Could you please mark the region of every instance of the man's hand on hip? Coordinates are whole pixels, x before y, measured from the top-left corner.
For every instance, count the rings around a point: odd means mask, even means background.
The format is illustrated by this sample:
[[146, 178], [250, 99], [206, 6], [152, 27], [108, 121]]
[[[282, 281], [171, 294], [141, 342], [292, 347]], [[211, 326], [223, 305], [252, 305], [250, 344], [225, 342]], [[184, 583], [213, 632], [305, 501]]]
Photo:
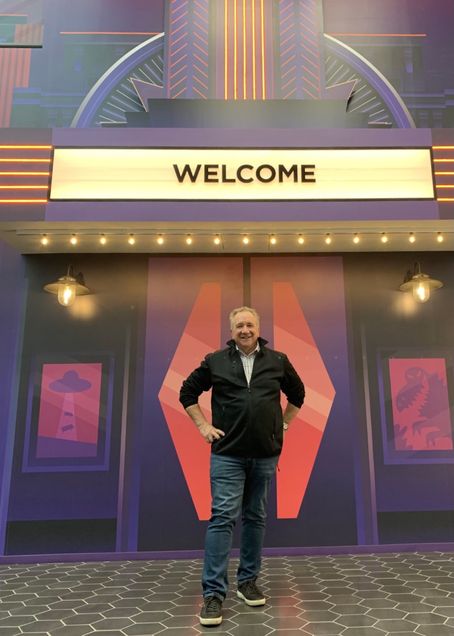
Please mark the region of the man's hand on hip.
[[196, 425], [201, 434], [206, 441], [206, 442], [210, 444], [214, 441], [219, 439], [225, 435], [224, 431], [218, 429], [213, 426], [207, 421], [198, 404], [194, 404], [186, 408], [186, 411]]
[[216, 428], [207, 422], [203, 424], [199, 427], [199, 430], [206, 442], [211, 444], [214, 441], [219, 439], [225, 435], [224, 431]]

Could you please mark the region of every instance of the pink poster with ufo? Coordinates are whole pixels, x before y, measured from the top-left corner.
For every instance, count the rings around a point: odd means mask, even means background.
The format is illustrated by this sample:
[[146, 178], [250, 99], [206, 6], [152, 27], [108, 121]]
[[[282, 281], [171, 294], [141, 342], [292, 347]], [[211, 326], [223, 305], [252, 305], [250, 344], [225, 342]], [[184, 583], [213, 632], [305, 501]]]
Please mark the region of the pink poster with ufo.
[[51, 363], [43, 364], [39, 409], [36, 454], [36, 458], [96, 457], [98, 448], [102, 370], [102, 362], [97, 363], [81, 363], [69, 364]]
[[389, 363], [389, 371], [394, 431], [394, 451], [436, 451], [453, 449], [453, 441], [446, 366], [446, 358], [390, 358]]

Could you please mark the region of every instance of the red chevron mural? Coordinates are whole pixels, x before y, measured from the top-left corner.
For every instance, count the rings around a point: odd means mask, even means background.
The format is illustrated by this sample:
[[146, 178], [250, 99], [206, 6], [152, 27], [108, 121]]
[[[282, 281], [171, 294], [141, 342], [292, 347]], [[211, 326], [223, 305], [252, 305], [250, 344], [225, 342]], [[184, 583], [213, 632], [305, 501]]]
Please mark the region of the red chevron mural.
[[[158, 396], [187, 485], [199, 519], [204, 521], [210, 517], [210, 505], [211, 501], [209, 475], [210, 447], [204, 440], [179, 403], [179, 392], [182, 382], [207, 354], [220, 348], [221, 314], [221, 288], [219, 283], [207, 283], [202, 285], [164, 380]], [[204, 393], [200, 399], [200, 405], [208, 420], [211, 420], [210, 393]]]
[[[293, 364], [305, 382], [307, 394], [305, 404], [287, 433], [277, 475], [277, 518], [296, 518], [300, 510], [334, 398], [335, 391], [291, 283], [274, 283], [273, 288], [274, 343], [275, 348], [289, 353]], [[202, 285], [160, 390], [159, 399], [198, 518], [203, 521], [210, 517], [210, 500], [209, 469], [210, 449], [180, 405], [178, 397], [182, 381], [200, 362], [206, 354], [220, 348], [221, 314], [221, 287], [219, 283], [207, 283]], [[209, 420], [211, 416], [209, 393], [203, 393], [199, 404]]]
[[277, 518], [294, 518], [298, 516], [323, 435], [335, 395], [335, 391], [291, 283], [273, 283], [274, 348], [289, 354], [293, 365], [305, 383], [306, 391], [305, 403], [287, 432], [277, 474]]

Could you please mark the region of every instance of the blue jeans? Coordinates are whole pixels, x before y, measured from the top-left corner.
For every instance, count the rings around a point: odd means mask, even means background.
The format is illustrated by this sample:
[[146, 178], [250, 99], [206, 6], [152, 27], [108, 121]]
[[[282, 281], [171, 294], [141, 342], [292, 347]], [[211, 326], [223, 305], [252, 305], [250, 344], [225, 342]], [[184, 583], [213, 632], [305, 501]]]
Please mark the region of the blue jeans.
[[207, 530], [205, 546], [205, 557], [202, 584], [204, 597], [212, 595], [224, 600], [228, 587], [227, 569], [232, 543], [233, 529], [241, 511], [242, 521], [240, 561], [237, 573], [238, 584], [251, 580], [255, 580], [260, 570], [262, 549], [264, 537], [269, 486], [277, 465], [278, 457], [254, 458], [244, 458], [212, 454], [210, 471], [212, 503], [212, 513]]

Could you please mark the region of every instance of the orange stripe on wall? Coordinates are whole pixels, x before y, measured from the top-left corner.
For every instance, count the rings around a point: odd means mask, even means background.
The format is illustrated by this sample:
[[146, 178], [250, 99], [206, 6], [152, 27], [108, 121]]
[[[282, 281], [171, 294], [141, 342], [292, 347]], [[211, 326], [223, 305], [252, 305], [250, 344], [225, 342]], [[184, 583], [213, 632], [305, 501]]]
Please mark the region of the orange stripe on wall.
[[48, 164], [51, 163], [51, 159], [33, 158], [0, 158], [0, 163], [44, 163]]
[[243, 0], [243, 4], [242, 11], [243, 13], [242, 18], [243, 40], [243, 99], [247, 99], [247, 50], [246, 27], [246, 0]]
[[27, 145], [19, 144], [13, 145], [7, 144], [9, 145], [0, 144], [0, 150], [7, 149], [37, 149], [50, 150], [54, 147], [51, 145]]
[[237, 72], [238, 58], [238, 40], [237, 17], [237, 0], [233, 0], [233, 44], [234, 50], [233, 73], [233, 79], [234, 99], [238, 99], [238, 76]]
[[47, 190], [49, 186], [45, 185], [12, 185], [0, 185], [0, 190]]
[[136, 36], [149, 36], [158, 35], [162, 32], [144, 32], [124, 31], [120, 31], [116, 32], [112, 31], [69, 31], [71, 32], [65, 31], [67, 32], [60, 32], [60, 35], [113, 35]]
[[227, 101], [228, 98], [228, 0], [224, 0], [224, 96]]
[[392, 37], [427, 37], [427, 33], [334, 33], [336, 32], [327, 34], [333, 37]]
[[256, 80], [256, 41], [255, 18], [256, 20], [255, 13], [255, 0], [252, 0], [252, 16], [251, 20], [252, 26], [252, 76], [253, 96], [254, 101], [257, 95]]
[[261, 1], [260, 9], [261, 13], [260, 19], [261, 21], [261, 52], [262, 56], [261, 63], [262, 90], [262, 99], [266, 99], [266, 86], [265, 69], [266, 65], [265, 52], [265, 31], [264, 18], [265, 20], [264, 11], [264, 1], [262, 0]]
[[27, 171], [0, 171], [0, 175], [4, 176], [8, 175], [13, 176], [50, 176], [50, 172]]
[[45, 204], [49, 201], [46, 199], [0, 199], [0, 204]]

